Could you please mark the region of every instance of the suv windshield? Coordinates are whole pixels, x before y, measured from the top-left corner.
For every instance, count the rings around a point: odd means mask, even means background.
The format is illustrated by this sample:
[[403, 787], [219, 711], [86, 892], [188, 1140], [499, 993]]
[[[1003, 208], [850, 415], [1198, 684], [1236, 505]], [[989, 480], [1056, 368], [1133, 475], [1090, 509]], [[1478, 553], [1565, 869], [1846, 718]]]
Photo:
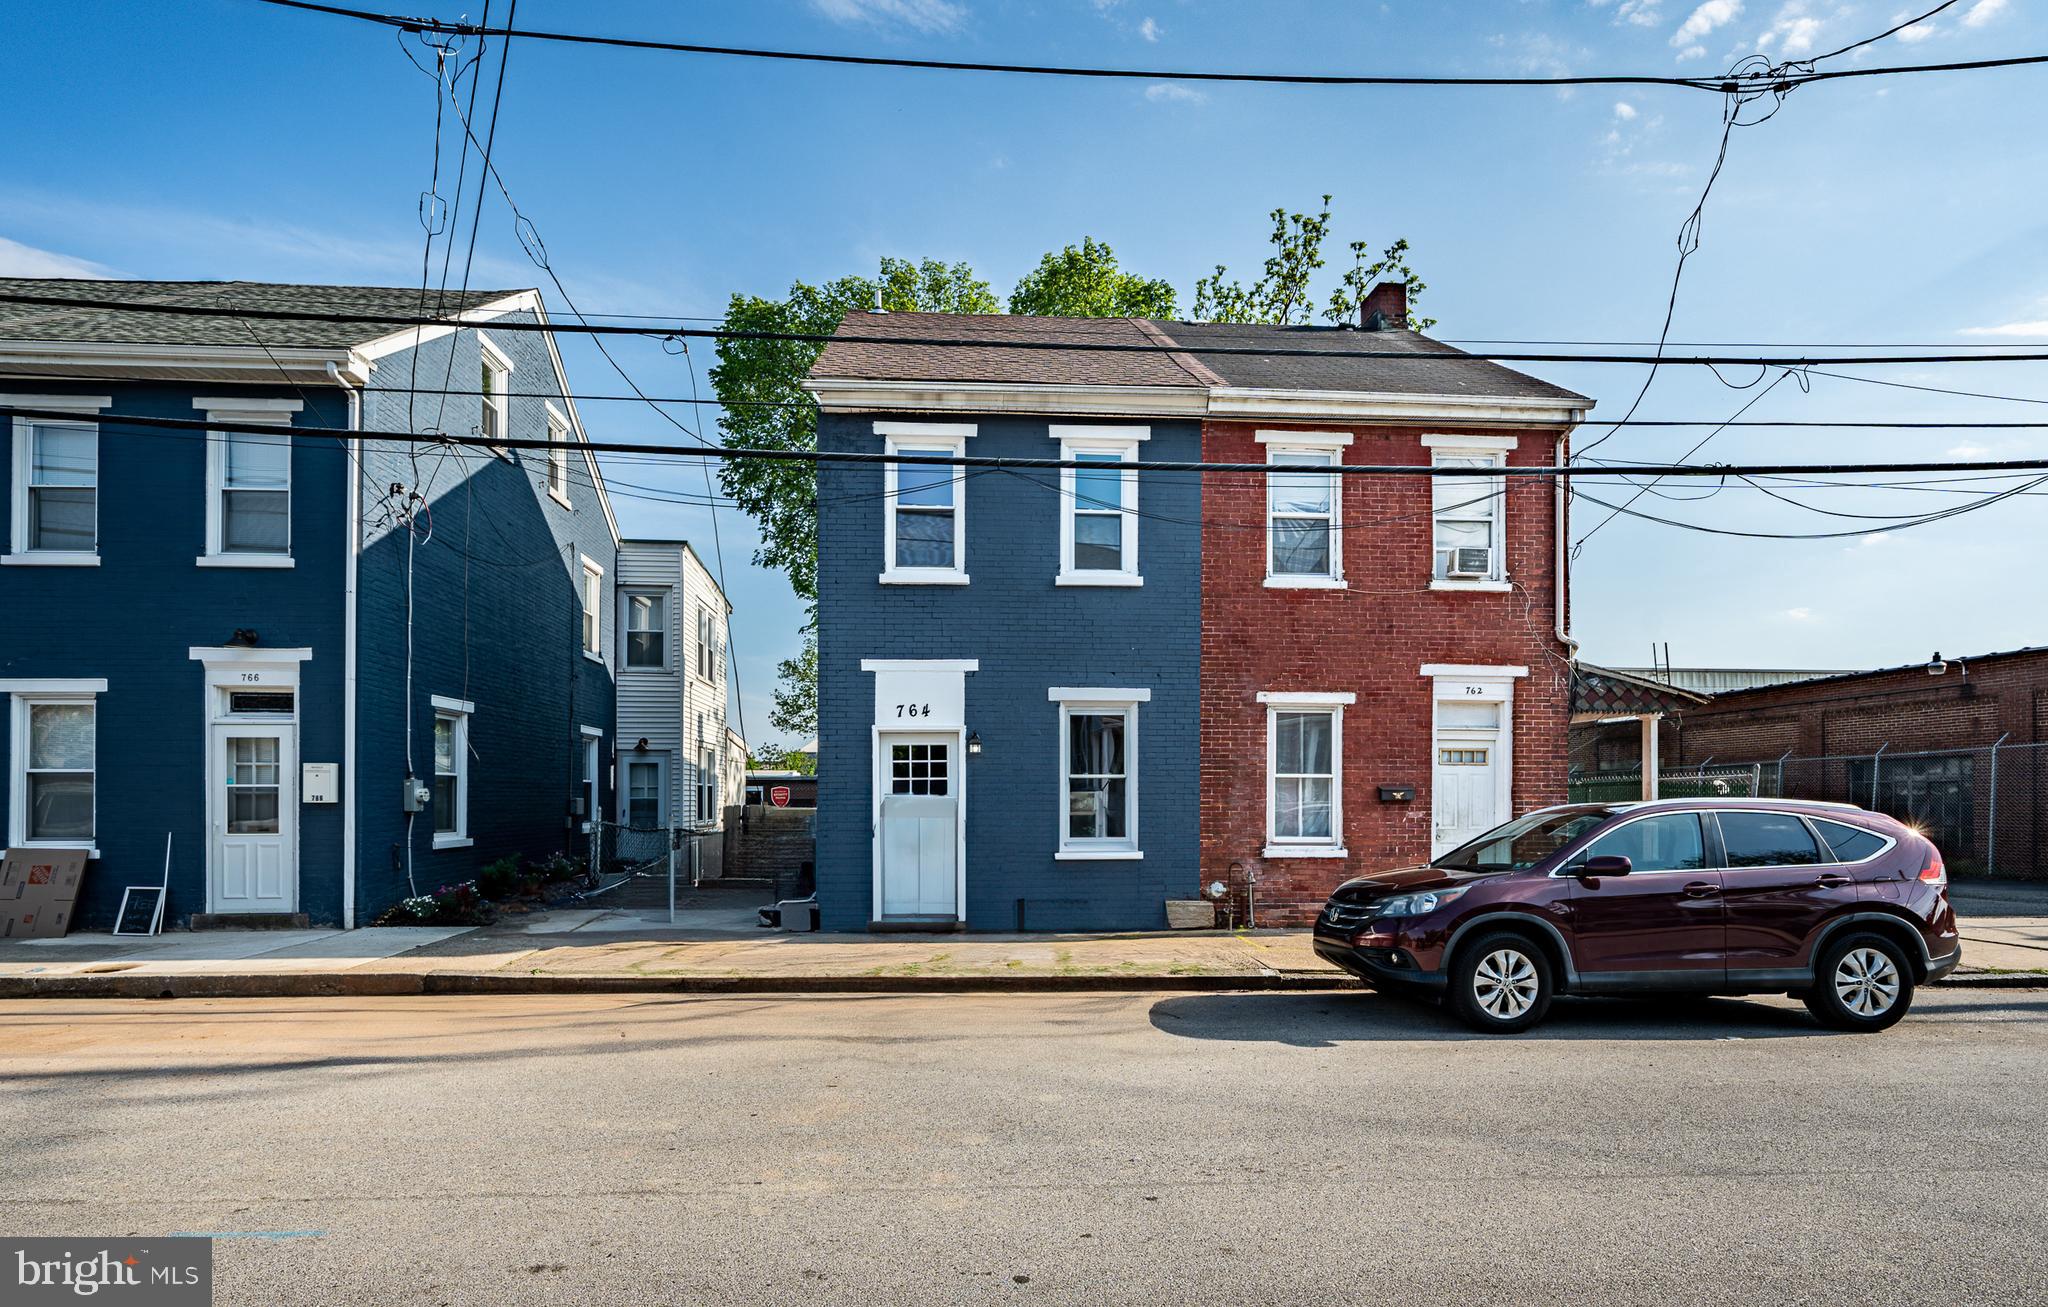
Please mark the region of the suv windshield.
[[1504, 824], [1436, 859], [1431, 865], [1447, 869], [1482, 872], [1501, 872], [1528, 869], [1608, 820], [1614, 814], [1607, 808], [1532, 813]]

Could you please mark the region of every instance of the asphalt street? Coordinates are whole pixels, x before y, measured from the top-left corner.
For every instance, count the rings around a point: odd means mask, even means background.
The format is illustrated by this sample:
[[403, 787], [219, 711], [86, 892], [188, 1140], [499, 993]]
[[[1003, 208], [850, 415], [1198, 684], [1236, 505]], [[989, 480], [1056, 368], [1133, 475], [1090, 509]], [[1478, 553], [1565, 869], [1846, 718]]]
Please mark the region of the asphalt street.
[[59, 1002], [0, 1004], [0, 1230], [12, 1235], [217, 1233], [218, 1304], [1543, 1303], [2024, 1303], [2048, 1301], [2048, 991], [1934, 993], [1884, 1036], [1827, 1035], [1791, 1002], [1560, 1003], [1550, 1024], [1519, 1040], [1470, 1038], [1432, 1010], [1381, 997], [1326, 993], [761, 998], [567, 997]]

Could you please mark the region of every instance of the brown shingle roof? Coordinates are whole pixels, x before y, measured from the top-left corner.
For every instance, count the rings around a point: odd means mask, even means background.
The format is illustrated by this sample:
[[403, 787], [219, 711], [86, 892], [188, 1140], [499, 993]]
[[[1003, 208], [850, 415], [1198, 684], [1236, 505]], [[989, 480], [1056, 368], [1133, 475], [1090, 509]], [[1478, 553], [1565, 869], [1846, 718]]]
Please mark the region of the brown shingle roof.
[[[259, 320], [249, 325], [234, 317], [188, 317], [156, 312], [0, 303], [0, 340], [60, 341], [248, 347], [257, 342], [274, 347], [345, 349], [389, 334], [423, 312], [420, 288], [279, 284], [233, 281], [124, 281], [61, 279], [0, 278], [0, 293], [105, 301], [124, 300], [217, 307], [393, 315], [392, 323], [332, 323]], [[519, 292], [502, 290], [448, 291], [445, 296], [429, 289], [424, 302], [425, 314], [460, 312]]]
[[[850, 312], [810, 373], [812, 377], [862, 380], [1247, 388], [1494, 398], [1585, 400], [1584, 396], [1488, 361], [1470, 359], [1464, 352], [1411, 331], [1363, 332], [1338, 328], [989, 315]], [[1129, 353], [1000, 348], [1004, 342], [1181, 345], [1187, 352]], [[1327, 351], [1331, 357], [1200, 352], [1200, 347]], [[889, 343], [892, 338], [963, 339], [978, 342], [973, 348]], [[1399, 351], [1418, 360], [1343, 358], [1346, 352]]]

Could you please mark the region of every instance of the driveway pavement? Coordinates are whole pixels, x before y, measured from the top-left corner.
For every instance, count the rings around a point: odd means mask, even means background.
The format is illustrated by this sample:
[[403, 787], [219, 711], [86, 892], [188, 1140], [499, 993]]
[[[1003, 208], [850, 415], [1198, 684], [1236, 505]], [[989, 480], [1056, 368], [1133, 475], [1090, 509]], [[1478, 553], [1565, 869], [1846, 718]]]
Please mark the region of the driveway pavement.
[[703, 999], [648, 996], [0, 1003], [0, 1137], [9, 1141], [0, 1228], [17, 1235], [216, 1233], [220, 1307], [380, 1303], [491, 1307], [908, 1304], [1560, 1304], [1728, 1307], [1733, 1304], [2020, 1304], [2048, 1299], [2048, 995], [1954, 991], [1929, 994], [1903, 1024], [1879, 1036], [1828, 1035], [1785, 1000], [1650, 1005], [1565, 1001], [1531, 1038], [1472, 1038], [1435, 1011], [1358, 992]]

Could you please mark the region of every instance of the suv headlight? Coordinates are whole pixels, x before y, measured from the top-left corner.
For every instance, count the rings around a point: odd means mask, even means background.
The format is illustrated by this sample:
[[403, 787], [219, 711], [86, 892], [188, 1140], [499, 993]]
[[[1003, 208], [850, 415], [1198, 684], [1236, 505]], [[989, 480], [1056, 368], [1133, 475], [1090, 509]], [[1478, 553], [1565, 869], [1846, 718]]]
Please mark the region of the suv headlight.
[[1402, 895], [1384, 901], [1374, 908], [1373, 912], [1376, 917], [1409, 917], [1425, 915], [1454, 901], [1465, 893], [1469, 887], [1457, 887]]

